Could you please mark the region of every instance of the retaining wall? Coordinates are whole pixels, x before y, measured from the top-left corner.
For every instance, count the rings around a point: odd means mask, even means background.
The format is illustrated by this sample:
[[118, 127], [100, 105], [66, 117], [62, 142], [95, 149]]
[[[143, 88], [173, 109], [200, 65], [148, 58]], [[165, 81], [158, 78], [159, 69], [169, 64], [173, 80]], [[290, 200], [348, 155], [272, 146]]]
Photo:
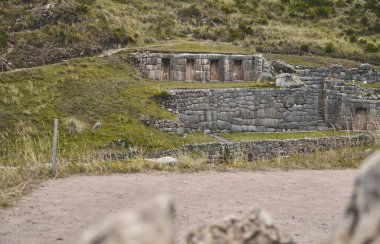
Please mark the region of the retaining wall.
[[362, 119], [366, 119], [366, 123], [367, 130], [380, 130], [380, 89], [368, 89], [352, 85], [348, 85], [344, 82], [330, 80], [326, 80], [325, 83], [324, 99], [325, 103], [325, 119], [328, 126], [351, 130], [355, 122], [355, 118], [358, 111], [360, 108], [367, 115]]
[[178, 114], [180, 120], [187, 131], [210, 131], [211, 133], [220, 132], [266, 132], [289, 131], [296, 131], [301, 130], [305, 131], [316, 130], [318, 125], [318, 90], [316, 85], [312, 85], [296, 88], [291, 88], [277, 89], [273, 88], [261, 89], [207, 89], [185, 90], [169, 90], [170, 98], [163, 104], [165, 108]]
[[[178, 54], [174, 53], [153, 53], [145, 52], [143, 53], [135, 53], [134, 57], [138, 60], [140, 72], [142, 77], [155, 80], [192, 81], [199, 81], [203, 82], [214, 81], [223, 81], [227, 82], [236, 81], [252, 81], [257, 80], [262, 73], [271, 73], [272, 69], [270, 62], [264, 59], [262, 55], [245, 55], [223, 54], [205, 54], [183, 53]], [[235, 66], [236, 61], [241, 62], [241, 69], [239, 72]], [[165, 60], [170, 62], [169, 67], [164, 67]], [[212, 69], [212, 61], [216, 62], [214, 72]], [[189, 67], [190, 61], [192, 66]]]
[[296, 73], [302, 76], [310, 76], [314, 77], [333, 78], [339, 79], [351, 82], [375, 83], [380, 82], [380, 70], [376, 69], [372, 69], [370, 65], [366, 64], [359, 66], [361, 67], [348, 69], [344, 68], [340, 65], [333, 65], [330, 67], [324, 68], [308, 67], [300, 66], [296, 67]]
[[147, 155], [151, 157], [172, 156], [176, 156], [181, 153], [184, 154], [194, 154], [204, 153], [209, 163], [231, 162], [237, 158], [243, 160], [252, 162], [265, 159], [269, 159], [275, 157], [283, 157], [301, 153], [305, 153], [349, 147], [373, 144], [373, 139], [366, 134], [356, 136], [348, 137], [343, 136], [339, 137], [310, 138], [283, 140], [266, 140], [248, 141], [225, 143], [214, 143], [194, 145], [187, 145], [180, 149], [154, 153]]

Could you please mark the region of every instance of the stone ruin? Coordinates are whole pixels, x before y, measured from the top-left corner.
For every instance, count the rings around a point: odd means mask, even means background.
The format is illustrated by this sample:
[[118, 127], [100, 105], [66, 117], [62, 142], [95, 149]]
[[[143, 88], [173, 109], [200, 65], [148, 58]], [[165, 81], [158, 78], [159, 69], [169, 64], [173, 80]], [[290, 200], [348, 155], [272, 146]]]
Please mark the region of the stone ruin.
[[[145, 244], [149, 243], [166, 244], [175, 244], [175, 211], [173, 202], [168, 197], [161, 197], [154, 202], [134, 211], [128, 211], [109, 219], [99, 226], [86, 232], [79, 244]], [[380, 243], [380, 152], [376, 152], [365, 161], [356, 178], [351, 199], [328, 241], [315, 240], [316, 243], [337, 244], [351, 244]], [[230, 216], [198, 227], [190, 231], [185, 241], [188, 244], [241, 244], [245, 243], [260, 244], [291, 244], [295, 243], [291, 236], [282, 232], [274, 223], [273, 219], [264, 210], [254, 209], [248, 215], [241, 217]]]
[[261, 55], [203, 54], [177, 53], [134, 53], [139, 65], [141, 76], [148, 79], [188, 82], [231, 82], [268, 81], [273, 83], [277, 87], [256, 89], [251, 88], [207, 89], [178, 89], [166, 91], [168, 99], [161, 101], [162, 107], [178, 115], [178, 121], [150, 121], [151, 125], [162, 131], [182, 134], [188, 131], [202, 131], [210, 133], [237, 132], [264, 132], [307, 131], [324, 130], [330, 128], [341, 130], [378, 130], [380, 125], [380, 89], [371, 89], [355, 86], [353, 82], [375, 83], [380, 81], [380, 71], [372, 69], [370, 65], [364, 64], [356, 69], [345, 69], [337, 64], [329, 68], [314, 68], [289, 65], [282, 61], [268, 61]]
[[238, 82], [258, 80], [268, 78], [273, 79], [270, 62], [264, 59], [262, 55], [236, 55], [214, 54], [199, 54], [183, 53], [179, 54], [159, 53], [136, 53], [135, 56], [139, 63], [140, 72], [143, 77], [154, 80], [190, 81], [197, 82]]

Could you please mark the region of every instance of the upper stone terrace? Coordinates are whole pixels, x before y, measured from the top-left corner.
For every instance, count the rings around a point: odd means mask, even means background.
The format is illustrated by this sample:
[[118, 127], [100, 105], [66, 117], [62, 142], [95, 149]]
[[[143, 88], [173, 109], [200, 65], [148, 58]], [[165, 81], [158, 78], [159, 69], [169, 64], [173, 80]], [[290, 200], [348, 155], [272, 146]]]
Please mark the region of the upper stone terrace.
[[190, 81], [199, 82], [238, 82], [258, 80], [263, 73], [271, 74], [272, 67], [268, 61], [264, 59], [262, 55], [247, 55], [225, 54], [197, 54], [183, 53], [179, 54], [167, 53], [136, 53], [134, 57], [138, 58], [141, 75], [145, 78], [156, 80]]

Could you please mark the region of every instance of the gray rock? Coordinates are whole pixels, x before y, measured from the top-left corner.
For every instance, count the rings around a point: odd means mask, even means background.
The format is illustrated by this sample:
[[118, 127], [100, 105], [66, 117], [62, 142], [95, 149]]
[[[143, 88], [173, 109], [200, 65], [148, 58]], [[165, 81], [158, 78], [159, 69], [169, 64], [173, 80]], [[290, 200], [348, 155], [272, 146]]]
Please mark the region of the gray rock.
[[258, 80], [259, 81], [269, 81], [269, 82], [274, 80], [274, 78], [272, 74], [268, 72], [263, 72], [259, 75]]
[[142, 124], [149, 125], [153, 124], [153, 120], [150, 118], [146, 116], [141, 116], [139, 119], [139, 120]]
[[283, 73], [296, 73], [296, 70], [294, 66], [286, 63], [284, 61], [280, 60], [274, 60], [276, 61], [272, 61], [272, 65], [275, 72], [276, 73], [278, 74]]
[[259, 209], [253, 209], [248, 215], [241, 218], [238, 218], [234, 216], [229, 216], [219, 221], [202, 226], [192, 231], [187, 235], [186, 242], [188, 244], [213, 243], [231, 243], [240, 244], [247, 243], [270, 244], [291, 244], [296, 242], [290, 236], [280, 231], [274, 224], [274, 222], [270, 215], [264, 211]]
[[277, 87], [288, 88], [304, 86], [305, 85], [300, 79], [298, 76], [287, 73], [283, 73], [276, 76], [276, 81], [275, 83]]
[[143, 244], [149, 243], [164, 244], [175, 244], [175, 225], [174, 221], [175, 217], [174, 209], [174, 205], [171, 199], [165, 196], [161, 196], [154, 201], [137, 210], [124, 212], [109, 218], [100, 225], [89, 230], [83, 234], [82, 238], [77, 244]]
[[101, 123], [99, 122], [97, 122], [93, 125], [93, 129], [96, 129], [101, 128]]
[[371, 65], [367, 63], [363, 64], [361, 64], [360, 67], [360, 69], [365, 70], [370, 70], [371, 69]]
[[370, 156], [364, 163], [359, 172], [355, 181], [353, 193], [350, 201], [345, 211], [343, 216], [339, 222], [331, 239], [328, 243], [333, 244], [351, 244], [374, 243], [380, 243], [380, 174], [380, 150]]
[[179, 161], [175, 158], [171, 157], [163, 157], [159, 158], [155, 158], [145, 159], [145, 160], [153, 163], [168, 164], [175, 164]]

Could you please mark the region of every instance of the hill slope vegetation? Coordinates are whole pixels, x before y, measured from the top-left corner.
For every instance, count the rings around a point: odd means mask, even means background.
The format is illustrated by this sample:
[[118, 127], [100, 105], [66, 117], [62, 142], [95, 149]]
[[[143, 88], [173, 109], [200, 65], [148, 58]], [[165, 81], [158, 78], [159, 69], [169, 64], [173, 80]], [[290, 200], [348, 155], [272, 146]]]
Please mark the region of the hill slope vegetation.
[[0, 2], [0, 58], [2, 62], [0, 70], [28, 67], [57, 62], [68, 58], [93, 55], [108, 49], [129, 46], [144, 46], [176, 40], [209, 40], [227, 42], [261, 52], [287, 54], [311, 54], [353, 59], [378, 65], [380, 61], [380, 3], [376, 0], [251, 0], [208, 0], [204, 1], [170, 0], [153, 1], [129, 0], [4, 0]]

